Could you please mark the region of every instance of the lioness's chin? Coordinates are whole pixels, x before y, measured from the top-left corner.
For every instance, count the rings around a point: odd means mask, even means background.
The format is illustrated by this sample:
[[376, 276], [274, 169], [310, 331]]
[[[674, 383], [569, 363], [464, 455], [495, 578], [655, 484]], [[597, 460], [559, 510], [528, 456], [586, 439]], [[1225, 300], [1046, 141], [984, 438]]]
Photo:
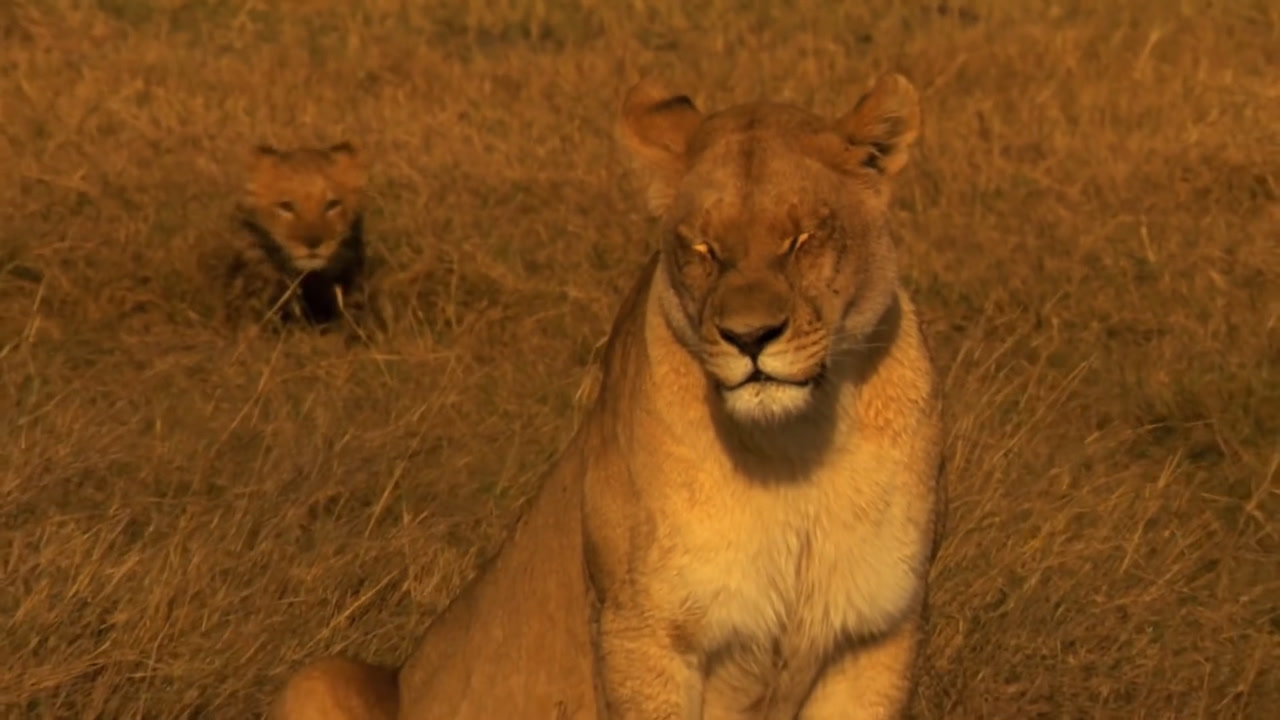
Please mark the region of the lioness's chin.
[[812, 384], [797, 384], [765, 380], [747, 383], [733, 388], [723, 388], [721, 392], [728, 414], [741, 422], [758, 423], [775, 423], [790, 419], [804, 412], [812, 403], [813, 389]]

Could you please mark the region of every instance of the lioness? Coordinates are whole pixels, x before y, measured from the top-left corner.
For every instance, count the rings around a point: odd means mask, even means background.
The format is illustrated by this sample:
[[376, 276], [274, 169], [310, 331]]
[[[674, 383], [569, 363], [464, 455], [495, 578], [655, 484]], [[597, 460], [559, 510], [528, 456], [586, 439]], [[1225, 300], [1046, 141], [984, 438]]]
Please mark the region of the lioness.
[[[363, 234], [363, 193], [367, 174], [356, 147], [345, 141], [330, 146], [281, 149], [268, 145], [255, 145], [250, 154], [248, 179], [235, 213], [244, 233], [224, 269], [225, 299], [222, 312], [230, 322], [261, 321], [274, 309], [276, 320], [305, 322], [314, 325], [327, 325], [347, 315], [365, 316], [371, 306], [366, 275], [368, 261]], [[363, 319], [381, 319], [371, 312]]]
[[621, 109], [620, 135], [644, 182], [650, 209], [661, 218], [662, 244], [621, 306], [606, 345], [595, 400], [526, 516], [491, 566], [430, 626], [419, 650], [397, 676], [346, 660], [327, 659], [294, 677], [277, 706], [286, 718], [610, 718], [617, 720], [892, 718], [901, 715], [911, 686], [940, 486], [940, 411], [934, 375], [912, 303], [899, 286], [888, 225], [889, 182], [904, 166], [919, 125], [918, 97], [906, 78], [884, 75], [853, 109], [833, 122], [792, 106], [757, 101], [703, 116], [689, 99], [645, 81], [630, 89]]

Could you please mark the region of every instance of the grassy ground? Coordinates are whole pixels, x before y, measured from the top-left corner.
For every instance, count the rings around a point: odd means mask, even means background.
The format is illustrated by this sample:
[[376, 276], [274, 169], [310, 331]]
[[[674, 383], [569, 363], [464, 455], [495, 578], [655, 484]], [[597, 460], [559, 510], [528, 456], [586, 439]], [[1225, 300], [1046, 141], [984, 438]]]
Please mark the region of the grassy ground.
[[[305, 13], [247, 0], [27, 0], [0, 5], [0, 497], [0, 715], [27, 718], [240, 718], [258, 710], [289, 668], [326, 650], [396, 663], [499, 537], [572, 426], [572, 393], [653, 236], [609, 136], [618, 97], [640, 71], [660, 71], [709, 108], [766, 94], [833, 114], [847, 107], [876, 72], [897, 68], [920, 87], [927, 126], [922, 152], [904, 174], [896, 204], [907, 281], [922, 303], [947, 387], [951, 494], [948, 536], [936, 568], [929, 664], [915, 702], [919, 718], [1272, 718], [1280, 698], [1280, 10], [1274, 2], [894, 1], [777, 4], [744, 0], [505, 0], [489, 3], [313, 2]], [[210, 323], [217, 297], [201, 261], [227, 239], [246, 148], [254, 142], [305, 143], [354, 139], [372, 162], [371, 240], [396, 270], [387, 285], [399, 308], [391, 336], [371, 349], [308, 336], [235, 342]]]

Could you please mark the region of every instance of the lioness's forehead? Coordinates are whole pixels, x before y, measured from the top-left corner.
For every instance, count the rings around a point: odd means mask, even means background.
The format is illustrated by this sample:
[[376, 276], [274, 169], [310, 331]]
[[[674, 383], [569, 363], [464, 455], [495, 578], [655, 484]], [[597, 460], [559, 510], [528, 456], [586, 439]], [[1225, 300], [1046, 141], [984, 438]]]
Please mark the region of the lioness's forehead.
[[689, 152], [694, 158], [716, 145], [740, 136], [753, 135], [763, 140], [777, 142], [792, 140], [824, 131], [829, 125], [826, 120], [809, 111], [792, 105], [763, 101], [738, 105], [709, 115], [690, 140]]
[[680, 186], [673, 219], [679, 224], [692, 225], [700, 234], [742, 237], [753, 235], [780, 236], [804, 231], [844, 191], [835, 172], [818, 160], [812, 151], [814, 137], [830, 132], [827, 121], [800, 108], [770, 103], [756, 103], [737, 107], [709, 116], [691, 139], [689, 151], [689, 170]]

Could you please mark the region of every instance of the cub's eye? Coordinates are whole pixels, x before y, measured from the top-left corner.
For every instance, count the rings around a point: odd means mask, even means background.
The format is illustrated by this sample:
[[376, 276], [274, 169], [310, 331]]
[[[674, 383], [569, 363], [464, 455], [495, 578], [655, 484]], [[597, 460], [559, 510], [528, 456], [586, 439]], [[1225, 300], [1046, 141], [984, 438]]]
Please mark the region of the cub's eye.
[[783, 250], [783, 254], [790, 254], [794, 253], [806, 242], [811, 238], [812, 232], [805, 232], [794, 236], [785, 243]]
[[325, 210], [327, 213], [331, 213], [341, 208], [342, 204], [341, 200], [336, 198], [332, 198], [327, 201], [325, 206]]
[[276, 204], [277, 210], [284, 214], [291, 215], [295, 214], [295, 207], [291, 201], [283, 201]]

